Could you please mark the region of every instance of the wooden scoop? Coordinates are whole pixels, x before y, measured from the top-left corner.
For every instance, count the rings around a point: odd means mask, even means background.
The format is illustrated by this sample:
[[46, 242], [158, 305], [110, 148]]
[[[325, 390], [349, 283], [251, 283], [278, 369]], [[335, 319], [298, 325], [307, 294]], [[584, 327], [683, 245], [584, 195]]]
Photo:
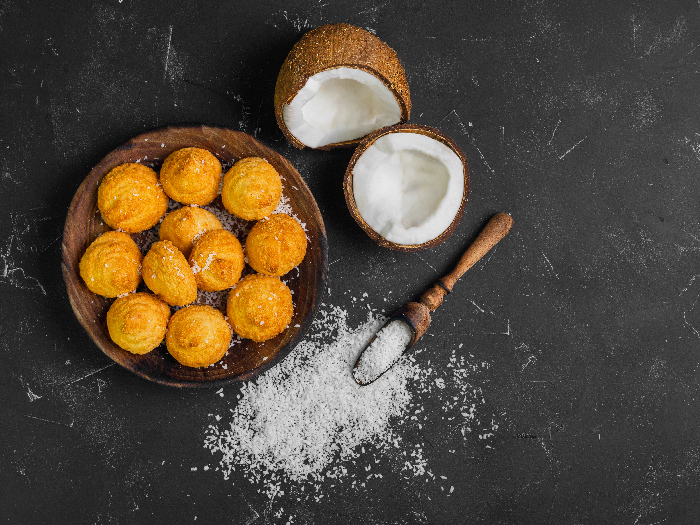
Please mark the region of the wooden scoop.
[[[513, 224], [513, 220], [508, 214], [498, 213], [492, 217], [476, 238], [468, 247], [453, 270], [440, 279], [430, 288], [421, 295], [419, 302], [410, 302], [400, 308], [390, 316], [384, 326], [396, 320], [402, 321], [408, 325], [412, 332], [412, 336], [406, 348], [412, 347], [426, 331], [430, 324], [431, 319], [430, 312], [435, 311], [442, 303], [444, 296], [452, 291], [454, 285], [459, 278], [477, 262], [509, 232]], [[369, 384], [379, 378], [386, 370], [370, 381], [359, 381], [355, 374], [362, 352], [353, 369], [353, 379], [362, 386]], [[365, 348], [369, 347], [374, 340], [374, 337]]]

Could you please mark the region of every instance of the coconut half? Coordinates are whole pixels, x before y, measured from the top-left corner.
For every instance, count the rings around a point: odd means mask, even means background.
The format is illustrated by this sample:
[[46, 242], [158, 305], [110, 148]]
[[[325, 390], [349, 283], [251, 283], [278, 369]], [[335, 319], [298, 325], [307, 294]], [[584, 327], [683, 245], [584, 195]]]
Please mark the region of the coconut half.
[[278, 76], [274, 101], [276, 119], [282, 131], [291, 143], [298, 148], [328, 149], [357, 143], [368, 134], [383, 127], [406, 122], [410, 115], [411, 101], [404, 70], [395, 52], [374, 35], [363, 29], [347, 24], [331, 24], [319, 27], [305, 34], [289, 53]]
[[415, 125], [401, 125], [382, 129], [371, 134], [357, 148], [346, 171], [344, 183], [345, 198], [352, 216], [368, 235], [382, 246], [405, 251], [415, 251], [438, 245], [452, 234], [462, 217], [469, 193], [469, 173], [466, 159], [462, 151], [450, 138], [433, 128]]

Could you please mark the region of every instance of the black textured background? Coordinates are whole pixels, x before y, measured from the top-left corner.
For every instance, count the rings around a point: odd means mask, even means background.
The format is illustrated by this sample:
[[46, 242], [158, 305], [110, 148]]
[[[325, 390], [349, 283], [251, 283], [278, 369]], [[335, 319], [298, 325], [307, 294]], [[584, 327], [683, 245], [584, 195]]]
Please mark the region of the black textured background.
[[[287, 523], [291, 523], [688, 524], [700, 521], [700, 372], [700, 187], [700, 4], [696, 1], [388, 1], [208, 2], [114, 0], [43, 2], [0, 0], [0, 446], [0, 519], [8, 523]], [[349, 309], [355, 325], [367, 316], [350, 298], [368, 292], [366, 303], [390, 310], [411, 299], [452, 266], [463, 247], [494, 212], [507, 211], [516, 219], [514, 231], [461, 281], [435, 316], [418, 361], [436, 364], [458, 345], [489, 366], [474, 379], [484, 395], [480, 421], [498, 424], [489, 439], [463, 438], [435, 413], [424, 431], [426, 460], [456, 488], [448, 498], [437, 483], [408, 480], [385, 469], [384, 479], [360, 488], [342, 484], [325, 488], [322, 501], [268, 500], [241, 478], [234, 483], [202, 465], [216, 463], [202, 445], [209, 413], [234, 407], [238, 385], [225, 388], [222, 397], [211, 390], [181, 391], [150, 384], [113, 365], [89, 340], [70, 310], [60, 271], [60, 240], [67, 207], [82, 179], [105, 154], [141, 131], [177, 123], [205, 123], [246, 131], [287, 157], [307, 180], [323, 213], [329, 239], [329, 303]], [[406, 70], [413, 100], [412, 122], [436, 126], [454, 138], [470, 161], [472, 195], [459, 229], [445, 244], [425, 252], [406, 254], [379, 249], [353, 223], [342, 197], [342, 176], [352, 151], [299, 151], [289, 146], [274, 122], [272, 102], [276, 74], [292, 44], [308, 29], [339, 20], [370, 29], [396, 50]]]

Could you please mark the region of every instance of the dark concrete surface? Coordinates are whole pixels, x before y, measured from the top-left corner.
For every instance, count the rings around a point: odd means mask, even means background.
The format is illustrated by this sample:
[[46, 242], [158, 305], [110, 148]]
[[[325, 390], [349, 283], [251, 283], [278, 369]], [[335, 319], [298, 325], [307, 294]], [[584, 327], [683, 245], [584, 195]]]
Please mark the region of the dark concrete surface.
[[[291, 523], [690, 524], [700, 521], [700, 205], [700, 6], [697, 1], [583, 1], [289, 2], [167, 2], [124, 0], [44, 2], [0, 0], [0, 367], [0, 520], [9, 523], [274, 523]], [[329, 238], [329, 303], [348, 309], [355, 324], [366, 316], [349, 298], [367, 292], [366, 303], [388, 311], [415, 297], [451, 266], [467, 243], [495, 211], [512, 213], [515, 229], [494, 252], [463, 277], [436, 315], [417, 362], [440, 362], [445, 350], [463, 344], [476, 362], [489, 364], [474, 380], [485, 396], [479, 420], [498, 424], [489, 440], [455, 434], [436, 410], [422, 437], [429, 466], [448, 475], [455, 492], [448, 498], [437, 484], [405, 479], [384, 465], [384, 480], [360, 489], [341, 484], [325, 487], [322, 501], [268, 500], [243, 478], [225, 481], [219, 472], [191, 468], [214, 462], [202, 442], [210, 411], [234, 407], [239, 385], [227, 386], [224, 398], [210, 390], [182, 391], [151, 384], [115, 366], [91, 342], [71, 312], [60, 271], [60, 240], [69, 200], [90, 169], [110, 150], [145, 130], [178, 123], [206, 123], [248, 132], [287, 157], [308, 181], [323, 214]], [[457, 232], [440, 247], [420, 253], [392, 253], [375, 245], [351, 219], [342, 197], [342, 177], [352, 151], [297, 151], [288, 144], [274, 121], [272, 100], [277, 72], [291, 46], [308, 29], [338, 20], [370, 29], [396, 50], [406, 70], [413, 100], [412, 122], [438, 127], [456, 140], [470, 160], [472, 194]]]

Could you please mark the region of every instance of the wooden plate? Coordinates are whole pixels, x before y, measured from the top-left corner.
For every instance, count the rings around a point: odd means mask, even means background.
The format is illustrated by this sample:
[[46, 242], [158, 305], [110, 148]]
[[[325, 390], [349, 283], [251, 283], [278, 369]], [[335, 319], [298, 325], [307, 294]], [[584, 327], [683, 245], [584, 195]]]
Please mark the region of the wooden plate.
[[[327, 242], [324, 224], [316, 202], [305, 182], [290, 162], [249, 135], [227, 129], [202, 126], [165, 127], [137, 136], [110, 153], [93, 168], [76, 192], [69, 209], [64, 230], [62, 250], [62, 270], [72, 308], [77, 318], [98, 347], [115, 362], [142, 377], [158, 383], [180, 387], [219, 386], [230, 382], [249, 379], [280, 362], [299, 343], [310, 326], [319, 307], [325, 286], [327, 266]], [[235, 339], [226, 357], [211, 367], [191, 368], [182, 366], [169, 355], [164, 344], [146, 355], [135, 355], [123, 350], [111, 341], [105, 324], [106, 314], [113, 300], [94, 294], [87, 289], [79, 274], [79, 262], [88, 245], [98, 236], [110, 228], [103, 222], [97, 207], [97, 189], [104, 175], [119, 164], [138, 161], [158, 171], [164, 159], [173, 151], [188, 146], [202, 147], [217, 156], [226, 169], [238, 159], [251, 156], [263, 157], [273, 165], [283, 178], [283, 197], [291, 211], [305, 226], [309, 241], [306, 257], [299, 267], [283, 278], [293, 292], [295, 312], [288, 329], [277, 337], [263, 343]], [[231, 217], [238, 230], [251, 225]], [[144, 234], [132, 235], [141, 246], [144, 242]], [[222, 208], [218, 197], [213, 205]]]

